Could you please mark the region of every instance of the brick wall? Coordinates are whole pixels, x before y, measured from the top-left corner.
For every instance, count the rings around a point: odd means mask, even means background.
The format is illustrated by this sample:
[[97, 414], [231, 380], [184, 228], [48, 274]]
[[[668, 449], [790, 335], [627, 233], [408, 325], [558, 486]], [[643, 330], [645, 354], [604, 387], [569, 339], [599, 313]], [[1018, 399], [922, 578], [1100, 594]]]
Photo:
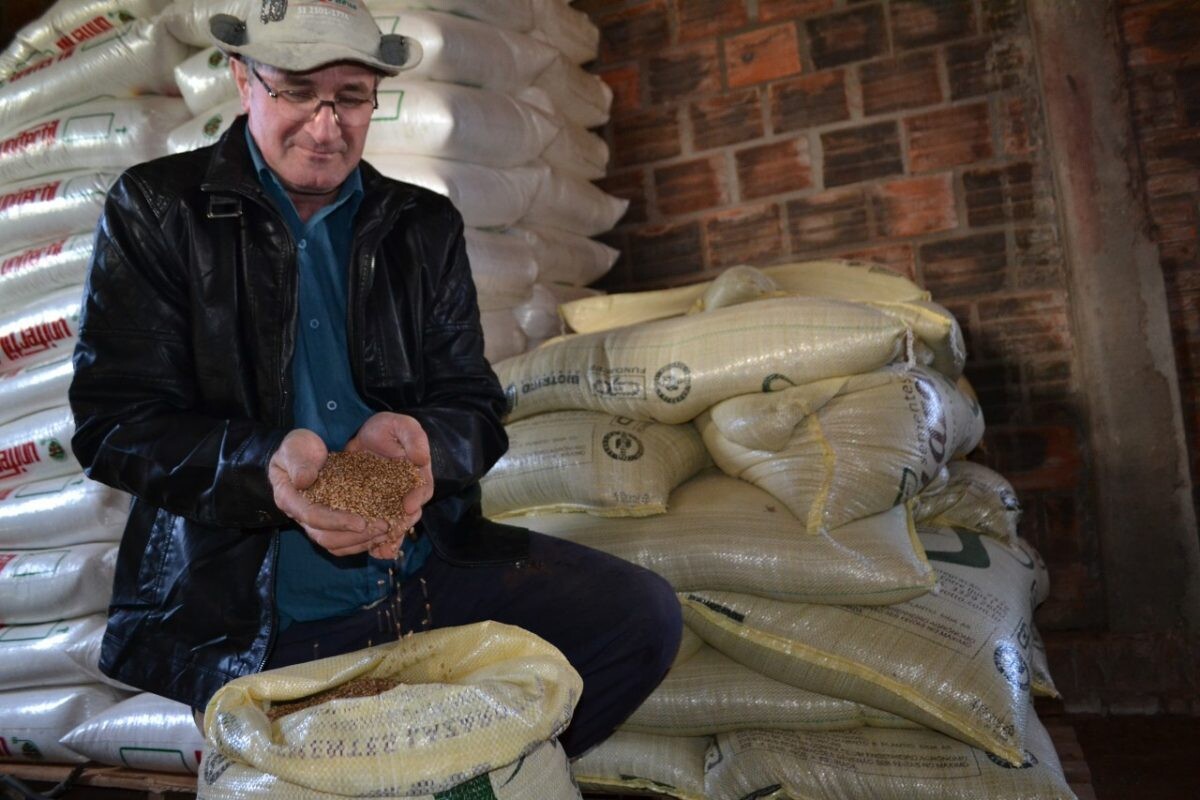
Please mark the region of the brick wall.
[[967, 374], [979, 393], [989, 423], [982, 459], [1013, 481], [1026, 508], [1022, 532], [1042, 551], [1051, 569], [1053, 590], [1037, 621], [1049, 631], [1103, 631], [1103, 585], [1088, 486], [1083, 400], [1077, 391], [1063, 249], [1024, 3], [1016, 0], [576, 0], [602, 29], [602, 53], [592, 68], [615, 89], [613, 120], [604, 130], [614, 156], [604, 188], [632, 201], [629, 213], [607, 240], [625, 254], [603, 284], [612, 291], [690, 282], [734, 263], [763, 264], [830, 256], [875, 260], [918, 281], [958, 317], [970, 346]]

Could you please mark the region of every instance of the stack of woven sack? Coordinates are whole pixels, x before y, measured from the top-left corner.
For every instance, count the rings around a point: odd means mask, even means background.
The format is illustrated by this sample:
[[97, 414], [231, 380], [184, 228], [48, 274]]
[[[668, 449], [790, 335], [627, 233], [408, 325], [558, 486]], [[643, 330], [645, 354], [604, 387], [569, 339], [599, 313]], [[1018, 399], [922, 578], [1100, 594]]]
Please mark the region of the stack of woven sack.
[[[422, 46], [423, 58], [415, 68], [380, 83], [377, 109], [366, 143], [365, 158], [385, 174], [448, 195], [465, 218], [469, 256], [481, 306], [487, 356], [495, 362], [560, 332], [558, 303], [597, 293], [584, 287], [611, 269], [617, 252], [591, 238], [614, 227], [628, 203], [608, 195], [589, 182], [604, 175], [609, 153], [603, 140], [586, 129], [606, 123], [612, 95], [606, 83], [577, 66], [596, 57], [599, 32], [586, 16], [562, 0], [376, 0], [369, 4], [382, 30], [414, 37]], [[159, 19], [177, 38], [201, 49], [180, 63], [175, 73], [178, 86], [194, 117], [170, 135], [170, 148], [177, 153], [214, 142], [241, 110], [225, 55], [210, 45], [207, 20], [215, 12], [243, 17], [256, 12], [250, 0], [176, 0]]]
[[[581, 784], [608, 789], [646, 789], [689, 800], [755, 797], [1071, 797], [1052, 745], [1032, 710], [1030, 694], [1054, 694], [1032, 622], [1033, 608], [1047, 595], [1047, 575], [1038, 555], [1016, 533], [1019, 505], [1007, 480], [965, 458], [983, 437], [983, 417], [961, 373], [966, 355], [955, 319], [907, 279], [871, 267], [831, 261], [729, 270], [711, 283], [657, 292], [584, 298], [561, 308], [574, 333], [496, 365], [511, 405], [508, 428], [516, 449], [484, 480], [484, 512], [614, 553], [662, 574], [679, 592], [689, 633], [666, 680], [615, 736], [573, 765]], [[616, 462], [655, 450], [645, 433], [666, 425], [682, 442], [693, 429], [704, 453], [683, 450], [647, 471], [660, 480], [649, 503], [639, 493], [640, 477]], [[564, 419], [586, 415], [607, 420], [590, 438], [539, 435], [541, 458], [526, 443]], [[564, 477], [566, 464], [592, 481], [608, 504], [578, 502], [586, 493]]]

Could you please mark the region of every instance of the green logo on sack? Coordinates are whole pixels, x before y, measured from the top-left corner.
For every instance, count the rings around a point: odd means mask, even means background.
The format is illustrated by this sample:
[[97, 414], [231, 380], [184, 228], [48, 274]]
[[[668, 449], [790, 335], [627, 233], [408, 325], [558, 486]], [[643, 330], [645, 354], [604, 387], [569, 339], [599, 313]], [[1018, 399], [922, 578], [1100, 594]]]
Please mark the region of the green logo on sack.
[[221, 68], [226, 65], [227, 61], [225, 54], [218, 50], [213, 52], [206, 61], [209, 68], [216, 69]]
[[216, 136], [219, 132], [222, 121], [222, 117], [218, 114], [206, 121], [203, 127], [203, 134], [207, 137], [211, 138]]
[[488, 775], [484, 774], [463, 783], [457, 785], [446, 791], [433, 794], [434, 800], [498, 800], [492, 786]]
[[65, 460], [67, 456], [66, 451], [60, 443], [53, 439], [50, 439], [47, 445], [49, 455], [52, 459], [60, 461]]

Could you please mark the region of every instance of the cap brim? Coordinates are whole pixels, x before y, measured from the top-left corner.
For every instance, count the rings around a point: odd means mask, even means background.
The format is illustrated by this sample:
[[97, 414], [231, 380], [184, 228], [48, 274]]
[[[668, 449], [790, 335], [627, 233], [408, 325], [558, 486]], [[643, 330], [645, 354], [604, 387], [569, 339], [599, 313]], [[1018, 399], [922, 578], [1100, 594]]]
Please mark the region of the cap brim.
[[215, 45], [227, 54], [247, 57], [265, 65], [292, 72], [306, 72], [332, 63], [343, 62], [358, 63], [391, 76], [416, 66], [422, 58], [423, 49], [419, 41], [410, 37], [391, 34], [381, 37], [380, 54], [369, 54], [357, 49], [332, 43], [258, 43], [247, 41], [245, 24], [230, 15], [215, 15], [210, 21], [210, 32]]

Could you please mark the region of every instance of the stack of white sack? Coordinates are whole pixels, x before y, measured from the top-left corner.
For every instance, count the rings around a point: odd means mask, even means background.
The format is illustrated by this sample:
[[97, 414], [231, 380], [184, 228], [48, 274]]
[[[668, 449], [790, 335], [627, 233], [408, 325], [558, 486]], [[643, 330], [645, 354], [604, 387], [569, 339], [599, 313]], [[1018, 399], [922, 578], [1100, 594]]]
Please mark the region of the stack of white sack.
[[[370, 4], [382, 31], [410, 36], [422, 44], [423, 58], [415, 68], [381, 83], [364, 157], [384, 174], [448, 196], [464, 216], [470, 260], [480, 305], [486, 354], [493, 362], [518, 353], [565, 331], [556, 309], [562, 302], [597, 293], [584, 287], [610, 270], [618, 252], [592, 238], [613, 228], [628, 204], [590, 183], [604, 175], [609, 155], [606, 143], [587, 129], [607, 122], [612, 93], [604, 82], [578, 65], [596, 57], [600, 32], [584, 15], [561, 0], [376, 0]], [[170, 151], [182, 152], [213, 143], [242, 111], [225, 55], [211, 45], [206, 21], [213, 13], [256, 14], [249, 0], [178, 0], [163, 11], [158, 21], [185, 43], [204, 48], [179, 64], [175, 72], [178, 86], [194, 117], [169, 134]]]
[[0, 487], [0, 673], [0, 741], [5, 743], [4, 757], [67, 762], [84, 762], [88, 755], [60, 743], [60, 738], [126, 696], [99, 673], [98, 661], [118, 542], [128, 516], [129, 496], [84, 478], [70, 446], [75, 424], [66, 402], [84, 285], [95, 229], [108, 188], [126, 166], [166, 154], [168, 134], [191, 116], [174, 83], [174, 66], [191, 51], [156, 20], [168, 0], [61, 0], [21, 31], [0, 57]]
[[[983, 437], [983, 417], [961, 373], [966, 354], [957, 322], [921, 289], [899, 276], [862, 265], [825, 261], [765, 268], [733, 268], [711, 283], [657, 292], [588, 298], [564, 305], [562, 315], [578, 331], [496, 365], [510, 402], [508, 429], [517, 449], [483, 481], [485, 513], [606, 551], [656, 571], [678, 591], [690, 632], [667, 678], [617, 734], [572, 767], [580, 784], [608, 790], [651, 790], [680, 798], [825, 797], [1071, 797], [1052, 746], [1032, 711], [1030, 695], [1055, 693], [1031, 616], [1049, 588], [1044, 564], [1016, 532], [1020, 508], [1010, 484], [994, 471], [963, 459]], [[663, 427], [696, 430], [716, 467], [695, 471], [702, 459], [678, 448], [625, 485], [603, 458], [655, 450], [630, 435]], [[591, 437], [553, 435], [558, 421], [587, 415], [607, 420]], [[579, 485], [575, 471], [591, 469], [591, 485]]]

